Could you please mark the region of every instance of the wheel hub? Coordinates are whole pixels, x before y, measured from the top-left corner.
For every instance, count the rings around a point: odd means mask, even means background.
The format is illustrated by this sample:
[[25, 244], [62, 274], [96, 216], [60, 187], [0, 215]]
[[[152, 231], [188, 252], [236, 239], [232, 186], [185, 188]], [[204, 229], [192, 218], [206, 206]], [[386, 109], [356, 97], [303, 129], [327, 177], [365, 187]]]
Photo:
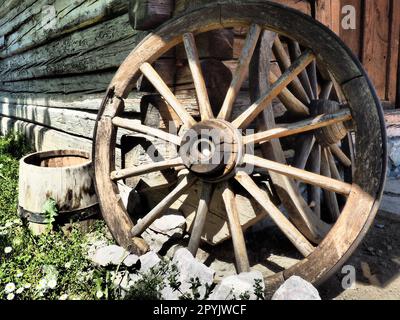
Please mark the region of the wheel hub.
[[242, 150], [243, 148], [239, 131], [233, 127], [230, 123], [223, 120], [219, 120], [213, 119], [200, 122], [187, 131], [183, 137], [179, 152], [182, 159], [186, 167], [193, 173], [205, 180], [217, 182], [229, 178], [231, 173], [235, 167], [239, 164], [243, 154]]

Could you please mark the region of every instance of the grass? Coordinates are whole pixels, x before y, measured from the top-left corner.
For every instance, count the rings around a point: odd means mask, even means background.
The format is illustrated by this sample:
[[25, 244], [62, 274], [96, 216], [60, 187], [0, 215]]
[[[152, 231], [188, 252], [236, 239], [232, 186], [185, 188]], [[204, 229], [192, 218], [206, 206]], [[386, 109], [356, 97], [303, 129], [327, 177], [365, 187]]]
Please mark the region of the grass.
[[100, 222], [93, 228], [93, 232], [88, 235], [81, 233], [75, 226], [67, 237], [62, 231], [52, 231], [40, 236], [34, 236], [19, 218], [17, 214], [18, 188], [18, 160], [30, 150], [22, 136], [13, 134], [0, 138], [0, 280], [0, 299], [90, 299], [113, 298], [112, 293], [108, 292], [110, 278], [108, 269], [94, 267], [87, 258], [87, 248], [94, 234], [103, 237], [104, 223]]
[[[209, 295], [211, 287], [206, 286], [206, 296], [202, 297], [199, 292], [200, 284], [198, 279], [191, 279], [191, 285], [190, 292], [180, 292], [177, 267], [165, 259], [142, 276], [126, 293], [114, 282], [117, 271], [127, 274], [137, 273], [136, 266], [128, 268], [122, 265], [117, 266], [95, 267], [88, 258], [88, 250], [94, 242], [112, 243], [106, 237], [106, 224], [99, 220], [89, 233], [83, 234], [78, 227], [73, 225], [71, 230], [67, 235], [61, 230], [55, 230], [51, 224], [54, 219], [49, 218], [49, 227], [46, 233], [39, 236], [33, 235], [25, 222], [20, 219], [17, 213], [18, 199], [18, 171], [19, 159], [31, 150], [22, 136], [13, 134], [5, 137], [0, 137], [0, 288], [0, 300], [75, 300], [123, 299], [157, 300], [161, 299], [161, 290], [168, 284], [173, 290], [178, 292], [180, 299], [188, 299], [192, 300], [205, 299]], [[53, 216], [57, 215], [55, 203], [46, 203], [42, 212], [48, 212]], [[258, 298], [262, 298], [262, 289], [259, 285], [254, 288]], [[239, 299], [247, 299], [248, 295], [244, 295]]]

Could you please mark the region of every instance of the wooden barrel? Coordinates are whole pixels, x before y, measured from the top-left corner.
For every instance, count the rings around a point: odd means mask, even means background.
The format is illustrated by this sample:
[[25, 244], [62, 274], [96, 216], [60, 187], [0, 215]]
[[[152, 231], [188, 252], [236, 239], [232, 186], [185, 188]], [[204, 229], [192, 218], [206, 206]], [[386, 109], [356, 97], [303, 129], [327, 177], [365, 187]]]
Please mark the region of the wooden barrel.
[[57, 202], [58, 214], [56, 221], [57, 224], [64, 224], [73, 221], [84, 220], [89, 218], [98, 213], [98, 201], [95, 189], [93, 177], [94, 175], [90, 153], [78, 150], [57, 150], [55, 151], [39, 152], [28, 155], [20, 160], [19, 179], [19, 209], [20, 215], [28, 220], [31, 224], [40, 225], [46, 225], [46, 217], [43, 213], [43, 208], [48, 199], [53, 199]]

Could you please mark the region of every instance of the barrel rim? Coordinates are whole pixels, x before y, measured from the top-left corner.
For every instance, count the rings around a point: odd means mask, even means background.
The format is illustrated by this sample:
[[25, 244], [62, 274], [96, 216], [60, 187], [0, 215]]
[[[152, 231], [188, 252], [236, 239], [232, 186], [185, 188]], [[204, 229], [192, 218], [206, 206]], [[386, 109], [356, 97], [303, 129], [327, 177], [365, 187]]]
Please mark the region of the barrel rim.
[[[84, 167], [92, 164], [92, 158], [90, 152], [82, 150], [76, 149], [58, 149], [56, 150], [52, 150], [42, 151], [31, 153], [27, 155], [20, 159], [20, 164], [26, 167], [40, 168], [44, 170], [55, 170], [70, 169], [74, 169]], [[36, 156], [40, 156], [44, 158], [43, 159], [60, 156], [78, 156], [87, 159], [87, 161], [83, 163], [75, 165], [66, 166], [58, 167], [41, 167], [40, 165], [36, 165], [27, 162], [28, 159]]]

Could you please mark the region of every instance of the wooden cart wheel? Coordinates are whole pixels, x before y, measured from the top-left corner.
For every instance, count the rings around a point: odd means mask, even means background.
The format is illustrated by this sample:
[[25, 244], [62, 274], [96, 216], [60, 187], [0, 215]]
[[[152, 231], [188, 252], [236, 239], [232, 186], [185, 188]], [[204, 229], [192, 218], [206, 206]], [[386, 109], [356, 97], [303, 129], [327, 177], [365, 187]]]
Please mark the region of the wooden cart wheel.
[[[267, 289], [275, 287], [292, 275], [297, 275], [313, 283], [319, 284], [345, 261], [361, 241], [371, 224], [378, 209], [386, 173], [386, 136], [381, 106], [363, 68], [337, 36], [325, 27], [306, 15], [278, 4], [265, 1], [261, 3], [220, 3], [207, 6], [172, 20], [145, 38], [123, 63], [111, 83], [98, 116], [94, 152], [96, 186], [104, 219], [118, 243], [134, 252], [143, 253], [148, 247], [140, 237], [141, 233], [173, 204], [196, 187], [198, 196], [196, 213], [191, 222], [191, 235], [188, 247], [193, 254], [197, 252], [201, 238], [207, 238], [207, 224], [210, 208], [217, 197], [223, 205], [233, 244], [238, 272], [246, 271], [250, 268], [243, 231], [267, 215], [305, 258], [282, 272], [266, 278]], [[195, 35], [221, 28], [248, 31], [229, 89], [217, 114], [213, 112], [200, 64]], [[169, 169], [177, 175], [177, 181], [160, 202], [135, 224], [122, 203], [116, 181], [131, 177]], [[128, 118], [124, 113], [125, 101], [141, 75], [145, 76], [167, 103], [172, 117], [180, 120], [179, 134], [173, 134]], [[159, 139], [176, 146], [177, 157], [131, 168], [116, 169], [115, 151], [118, 128], [126, 129], [152, 139]], [[160, 57], [183, 42], [197, 95], [199, 115], [192, 114], [177, 98], [151, 65]], [[248, 73], [251, 102], [244, 110], [235, 110], [235, 102]], [[243, 208], [239, 209], [239, 194], [255, 205], [256, 216], [244, 224], [242, 220]], [[281, 203], [280, 207], [260, 182], [267, 175]], [[271, 103], [278, 98], [285, 108], [285, 112], [278, 117]], [[271, 66], [270, 60], [276, 60], [279, 68]], [[256, 132], [247, 132], [248, 128], [257, 128]]]

